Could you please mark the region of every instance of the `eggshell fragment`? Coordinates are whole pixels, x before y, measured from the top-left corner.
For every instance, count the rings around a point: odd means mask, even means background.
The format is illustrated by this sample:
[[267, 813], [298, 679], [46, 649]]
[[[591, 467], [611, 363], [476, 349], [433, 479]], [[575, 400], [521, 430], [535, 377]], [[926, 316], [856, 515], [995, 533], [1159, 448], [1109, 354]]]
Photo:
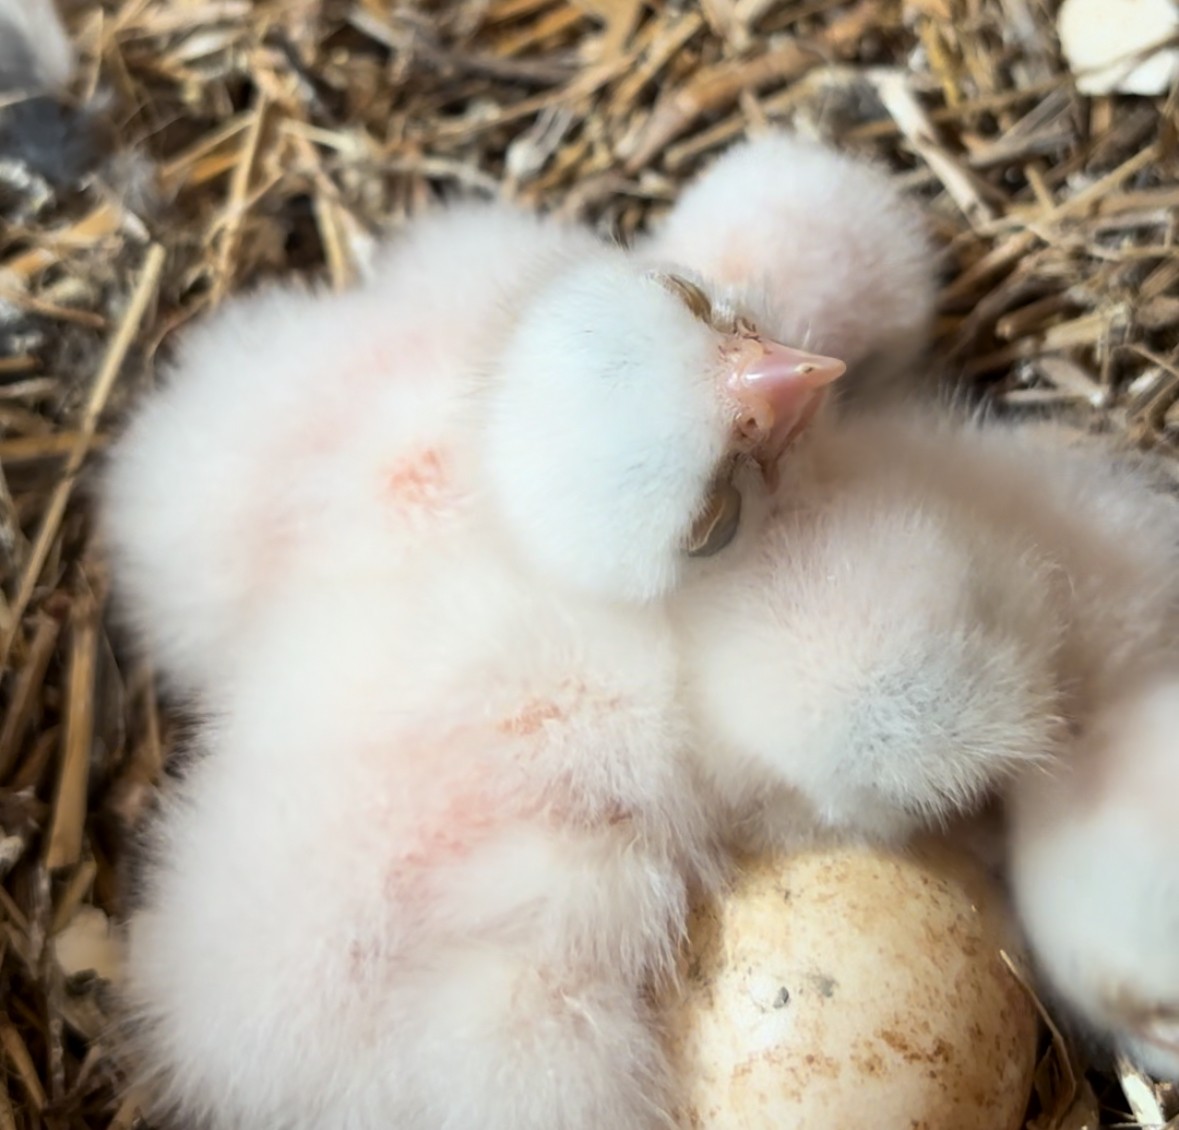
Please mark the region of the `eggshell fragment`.
[[1139, 53], [1148, 52], [1179, 33], [1179, 8], [1173, 0], [1064, 0], [1059, 12], [1057, 28], [1062, 50], [1082, 94], [1099, 95], [1117, 92], [1149, 96], [1165, 95], [1179, 74], [1179, 50], [1170, 45], [1136, 59]]
[[96, 907], [84, 905], [78, 908], [70, 922], [53, 938], [53, 952], [59, 967], [67, 978], [90, 972], [103, 980], [117, 982], [121, 971], [121, 953], [118, 940], [106, 915]]
[[684, 1087], [678, 1125], [695, 1130], [836, 1130], [870, 1125], [875, 1130], [1017, 1130], [1027, 1109], [1036, 1059], [1038, 1023], [1033, 1003], [999, 954], [1021, 955], [999, 889], [972, 859], [941, 845], [929, 844], [902, 856], [861, 848], [822, 849], [748, 863], [731, 893], [694, 914], [682, 987], [666, 1015], [669, 1050]]

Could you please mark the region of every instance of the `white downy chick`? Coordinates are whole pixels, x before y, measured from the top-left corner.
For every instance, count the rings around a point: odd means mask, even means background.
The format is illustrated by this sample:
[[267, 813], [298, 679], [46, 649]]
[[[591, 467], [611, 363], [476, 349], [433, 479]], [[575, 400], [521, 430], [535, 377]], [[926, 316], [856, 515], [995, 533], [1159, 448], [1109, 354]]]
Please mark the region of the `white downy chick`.
[[489, 421], [486, 463], [491, 493], [524, 557], [559, 585], [609, 600], [644, 602], [662, 598], [678, 584], [690, 559], [720, 552], [741, 532], [750, 536], [788, 447], [805, 431], [823, 404], [827, 386], [845, 372], [843, 362], [797, 350], [767, 338], [736, 309], [713, 301], [689, 278], [648, 273], [621, 252], [572, 269], [538, 294], [500, 358]]
[[[963, 426], [952, 419], [901, 415], [875, 433], [839, 440], [816, 434], [811, 441], [839, 461], [838, 446], [853, 445], [843, 471], [858, 482], [791, 485], [800, 502], [776, 518], [754, 559], [706, 582], [714, 608], [685, 592], [689, 631], [703, 644], [686, 697], [706, 723], [698, 745], [706, 771], [755, 846], [818, 816], [819, 825], [887, 837], [951, 812], [1015, 772], [1010, 871], [1042, 969], [1059, 996], [1112, 1044], [1164, 1078], [1179, 1075], [1179, 985], [1173, 839], [1165, 814], [1130, 825], [1155, 798], [1175, 792], [1163, 738], [1178, 693], [1174, 685], [1127, 694], [1120, 690], [1173, 653], [1175, 614], [1179, 609], [1179, 508], [1147, 461], [1056, 425]], [[833, 153], [777, 135], [739, 147], [719, 160], [679, 202], [648, 249], [738, 288], [772, 277], [785, 322], [761, 319], [778, 336], [836, 353], [851, 364], [840, 389], [851, 394], [901, 388], [932, 310], [932, 273], [916, 213], [884, 178]], [[831, 252], [861, 235], [887, 265], [847, 280], [827, 266], [857, 262], [854, 245], [840, 257]], [[1074, 767], [1055, 715], [1065, 714], [1083, 730], [1097, 714]], [[1101, 801], [1091, 782], [1116, 764], [1126, 780]], [[831, 179], [862, 198], [831, 209], [826, 197]], [[839, 493], [807, 515], [807, 499], [825, 488]], [[898, 329], [891, 343], [870, 336], [882, 326]], [[824, 288], [831, 280], [848, 289], [833, 296]], [[825, 268], [795, 271], [796, 261]]]
[[1066, 710], [1070, 719], [1082, 718], [1091, 705], [1117, 690], [1135, 668], [1151, 666], [1172, 652], [1174, 615], [1179, 609], [1179, 504], [1157, 465], [1111, 439], [1085, 436], [1060, 423], [985, 423], [980, 425], [929, 427], [915, 432], [907, 458], [922, 461], [925, 476], [972, 507], [983, 521], [1034, 541], [1054, 562], [1067, 596], [1067, 619], [1059, 660], [1059, 680], [1067, 697]]
[[715, 309], [692, 283], [658, 275], [582, 231], [499, 205], [457, 208], [417, 223], [388, 249], [371, 282], [339, 295], [278, 288], [230, 304], [191, 333], [162, 390], [148, 398], [113, 453], [103, 488], [105, 527], [123, 603], [171, 681], [187, 692], [207, 687], [267, 591], [296, 558], [328, 582], [352, 569], [389, 570], [485, 504], [501, 515], [515, 552], [552, 582], [615, 600], [652, 600], [676, 582], [688, 555], [713, 552], [734, 536], [747, 498], [751, 515], [765, 491], [750, 465], [769, 467], [810, 419], [842, 364], [767, 341], [731, 311]]
[[936, 302], [936, 270], [931, 244], [919, 207], [901, 193], [887, 172], [818, 143], [775, 130], [730, 148], [690, 185], [651, 237], [637, 248], [644, 257], [687, 266], [743, 306], [777, 340], [840, 357], [850, 368], [838, 389], [841, 399], [876, 397], [896, 389], [909, 389], [930, 373], [919, 363], [928, 345]]
[[690, 883], [710, 881], [714, 858], [684, 756], [685, 740], [674, 706], [677, 661], [662, 614], [655, 608], [593, 606], [543, 591], [493, 553], [478, 534], [455, 533], [407, 599], [378, 576], [343, 584], [326, 601], [289, 588], [267, 607], [268, 630], [242, 651], [226, 710], [160, 814], [139, 906], [130, 923], [126, 985], [133, 1058], [162, 1112], [210, 1130], [652, 1130], [665, 1127], [670, 1083], [647, 1002], [650, 986], [669, 974], [684, 925]]
[[687, 655], [685, 691], [700, 770], [727, 807], [745, 847], [795, 840], [810, 828], [888, 840], [970, 809], [989, 792], [1009, 799], [1008, 870], [1035, 959], [1056, 998], [1104, 1041], [1161, 1077], [1179, 1079], [1179, 902], [1174, 863], [1178, 846], [1167, 806], [1177, 784], [1173, 740], [1179, 720], [1179, 669], [1175, 630], [1179, 598], [1179, 502], [1148, 460], [1058, 426], [969, 423], [912, 408], [815, 429], [794, 455], [781, 509], [771, 516], [756, 549], [676, 595]]
[[471, 458], [454, 440], [464, 409], [464, 387], [530, 280], [570, 244], [587, 254], [593, 245], [572, 232], [544, 228], [525, 213], [471, 207], [421, 221], [390, 244], [370, 283], [338, 294], [284, 284], [234, 299], [187, 331], [159, 389], [144, 397], [109, 458], [99, 489], [104, 531], [120, 603], [171, 683], [183, 691], [202, 690], [214, 679], [270, 588], [285, 577], [296, 558], [312, 569], [316, 554], [343, 574], [370, 566], [390, 570], [437, 528], [457, 521], [467, 503]]
[[1058, 654], [1063, 628], [1063, 598], [1052, 560], [1025, 531], [985, 519], [967, 498], [944, 486], [934, 469], [969, 432], [941, 422], [941, 452], [928, 439], [940, 429], [935, 413], [899, 410], [869, 418], [856, 415], [815, 429], [795, 452], [774, 512], [755, 545], [677, 593], [674, 608], [685, 646], [685, 704], [693, 724], [695, 755], [747, 847], [789, 842], [808, 829], [894, 842], [971, 810], [994, 788], [1027, 762], [1052, 756], [1059, 738]]
[[683, 590], [675, 605], [689, 648], [686, 700], [695, 714], [701, 757], [719, 789], [748, 820], [755, 840], [781, 823], [774, 806], [794, 810], [802, 796], [823, 826], [890, 839], [959, 813], [1015, 776], [1025, 765], [1068, 754], [1061, 719], [1074, 721], [1136, 669], [1171, 651], [1179, 569], [1179, 503], [1162, 491], [1145, 463], [1099, 444], [1074, 442], [1063, 427], [1015, 425], [964, 419], [937, 410], [900, 406], [878, 415], [829, 420], [795, 450], [787, 478], [758, 548]]
[[1179, 894], [1175, 876], [1176, 840], [1166, 798], [1174, 797], [1177, 782], [1174, 737], [1179, 719], [1179, 655], [1175, 652], [1179, 601], [1179, 503], [1172, 484], [1156, 463], [1113, 442], [1080, 437], [1066, 428], [1049, 425], [1026, 429], [1025, 436], [1008, 438], [992, 455], [1007, 454], [1026, 487], [1017, 509], [1038, 505], [1041, 528], [1061, 546], [1071, 592], [1071, 619], [1063, 657], [1075, 734], [1056, 765], [1018, 775], [1008, 792], [1008, 871], [1018, 910], [1048, 990], [1106, 1050], [1118, 1050], [1157, 1076], [1179, 1081]]
[[[201, 661], [221, 669], [220, 719], [158, 827], [155, 862], [130, 932], [129, 1004], [146, 1070], [181, 1116], [219, 1128], [540, 1128], [648, 1130], [666, 1119], [664, 1064], [643, 1003], [651, 982], [666, 974], [683, 927], [687, 884], [715, 866], [675, 713], [678, 663], [658, 595], [679, 576], [681, 557], [716, 554], [750, 537], [737, 478], [756, 488], [821, 405], [823, 388], [843, 367], [764, 340], [685, 280], [657, 277], [596, 243], [533, 268], [480, 362], [441, 365], [429, 350], [455, 351], [475, 304], [439, 300], [439, 317], [388, 301], [388, 283], [343, 329], [362, 361], [335, 397], [312, 396], [341, 335], [263, 350], [282, 320], [312, 313], [279, 297], [241, 319], [275, 378], [244, 412], [231, 396], [249, 349], [224, 361], [207, 331], [201, 393], [156, 409], [163, 426], [138, 425], [139, 475], [115, 466], [129, 492], [166, 461], [176, 482], [195, 466], [205, 477], [144, 555], [152, 502], [139, 492], [121, 541], [145, 585], [160, 571], [207, 571], [202, 613], [221, 620]], [[368, 336], [377, 311], [411, 322], [389, 340]], [[250, 437], [272, 408], [282, 434]], [[647, 497], [657, 535], [642, 528], [649, 515], [624, 493]], [[420, 260], [403, 281], [428, 294]], [[239, 458], [250, 490], [226, 470]], [[397, 371], [412, 347], [423, 361]], [[537, 585], [534, 563], [556, 584]]]
[[1120, 695], [1104, 698], [1062, 762], [1048, 771], [1020, 777], [1010, 805], [1010, 882], [1017, 908], [1047, 990], [1105, 1046], [1120, 1052], [1158, 1078], [1179, 1082], [1179, 829], [1174, 802], [1179, 793], [1179, 666], [1173, 665], [1129, 685]]

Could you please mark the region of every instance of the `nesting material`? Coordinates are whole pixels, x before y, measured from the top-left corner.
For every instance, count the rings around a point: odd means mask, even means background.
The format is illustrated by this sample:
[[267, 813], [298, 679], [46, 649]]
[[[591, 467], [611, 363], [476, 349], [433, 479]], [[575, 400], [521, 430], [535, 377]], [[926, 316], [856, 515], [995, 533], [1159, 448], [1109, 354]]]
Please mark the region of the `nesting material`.
[[[1174, 97], [1081, 97], [1059, 50], [1052, 5], [1026, 0], [712, 0], [705, 4], [644, 4], [631, 0], [210, 0], [105, 0], [61, 5], [76, 46], [70, 99], [110, 128], [100, 159], [38, 169], [0, 144], [0, 655], [0, 1129], [131, 1130], [137, 1111], [97, 1015], [80, 1016], [49, 947], [80, 901], [116, 919], [125, 910], [122, 870], [169, 756], [183, 737], [174, 714], [162, 710], [150, 665], [124, 651], [89, 513], [90, 478], [112, 434], [187, 324], [214, 303], [267, 277], [301, 275], [339, 288], [365, 271], [374, 244], [420, 210], [456, 192], [498, 193], [590, 222], [605, 234], [628, 238], [670, 205], [681, 185], [730, 141], [768, 125], [787, 125], [875, 158], [927, 206], [945, 263], [937, 346], [945, 370], [988, 391], [1000, 412], [1051, 414], [1170, 456], [1179, 437], [1179, 192]], [[1077, 1076], [1061, 1042], [1041, 1063], [1030, 1114], [1037, 1130], [1127, 1123], [1133, 1112], [1116, 1074]], [[1133, 1110], [1149, 1086], [1167, 1118], [1179, 1114], [1168, 1091], [1137, 1082]], [[85, 998], [103, 1015], [103, 993]]]
[[878, 1130], [909, 1130], [914, 1126], [959, 1130], [1016, 1130], [1023, 1122], [1036, 1064], [1038, 1023], [1033, 1002], [1002, 958], [1017, 943], [998, 885], [964, 854], [932, 843], [921, 852], [900, 855], [859, 848], [805, 851], [789, 858], [757, 860], [744, 869], [731, 893], [696, 912], [686, 964], [685, 991], [667, 1020], [670, 1045], [688, 1096], [679, 1123], [694, 1130], [768, 1130], [788, 1126], [838, 1130], [858, 1124], [866, 1110]]

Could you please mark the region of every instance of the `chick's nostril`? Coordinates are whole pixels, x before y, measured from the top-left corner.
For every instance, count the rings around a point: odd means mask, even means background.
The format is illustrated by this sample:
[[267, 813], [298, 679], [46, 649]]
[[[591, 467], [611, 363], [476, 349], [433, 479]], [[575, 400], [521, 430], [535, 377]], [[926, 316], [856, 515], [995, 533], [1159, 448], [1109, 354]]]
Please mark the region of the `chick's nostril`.
[[738, 414], [735, 425], [736, 434], [750, 445], [758, 445], [765, 441], [774, 428], [774, 416], [768, 405], [758, 403], [745, 406]]

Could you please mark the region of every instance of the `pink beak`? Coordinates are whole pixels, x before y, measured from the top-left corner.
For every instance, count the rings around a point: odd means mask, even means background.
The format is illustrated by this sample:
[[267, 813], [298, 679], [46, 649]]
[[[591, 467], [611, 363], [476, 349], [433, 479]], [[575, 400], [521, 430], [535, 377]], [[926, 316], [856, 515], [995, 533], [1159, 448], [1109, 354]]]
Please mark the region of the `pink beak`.
[[846, 364], [839, 360], [798, 350], [754, 335], [741, 337], [736, 347], [727, 357], [732, 367], [726, 382], [727, 389], [738, 405], [740, 433], [753, 445], [753, 452], [771, 489], [776, 483], [777, 464], [790, 443], [811, 422], [822, 403], [828, 386], [846, 372]]

